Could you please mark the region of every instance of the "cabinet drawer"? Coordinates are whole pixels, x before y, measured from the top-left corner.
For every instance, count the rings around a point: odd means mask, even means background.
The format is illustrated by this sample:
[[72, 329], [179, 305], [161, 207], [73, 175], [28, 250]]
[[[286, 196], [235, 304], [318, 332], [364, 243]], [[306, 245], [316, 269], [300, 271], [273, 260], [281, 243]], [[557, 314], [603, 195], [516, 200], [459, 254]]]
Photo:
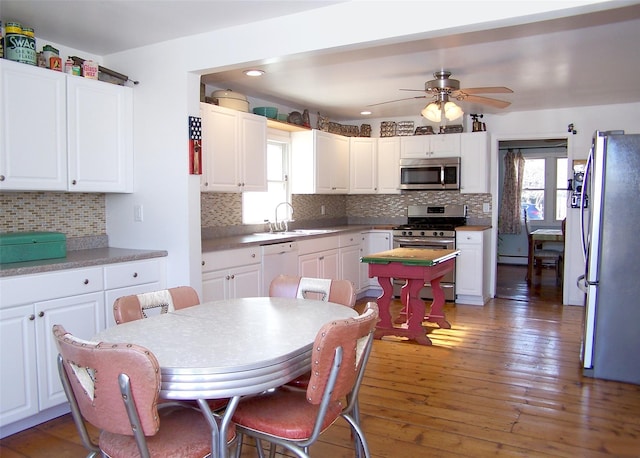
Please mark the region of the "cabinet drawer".
[[262, 259], [260, 246], [254, 246], [250, 247], [229, 250], [214, 251], [202, 253], [202, 272], [207, 272], [234, 267], [261, 263]]
[[456, 234], [456, 243], [466, 243], [481, 244], [482, 242], [483, 236], [482, 232], [461, 231]]
[[11, 306], [36, 302], [100, 291], [104, 290], [103, 271], [102, 266], [92, 268], [75, 269], [56, 272], [19, 276], [2, 279], [0, 286], [2, 293], [2, 299], [0, 303], [0, 307], [5, 308]]
[[357, 245], [360, 243], [361, 237], [360, 233], [354, 233], [343, 234], [339, 236], [339, 247], [344, 247]]
[[138, 285], [153, 282], [158, 282], [161, 278], [160, 263], [155, 260], [138, 261], [105, 266], [105, 289], [109, 290], [112, 289]]
[[338, 248], [339, 244], [339, 236], [328, 236], [324, 237], [310, 238], [298, 241], [298, 254], [301, 255], [334, 249]]

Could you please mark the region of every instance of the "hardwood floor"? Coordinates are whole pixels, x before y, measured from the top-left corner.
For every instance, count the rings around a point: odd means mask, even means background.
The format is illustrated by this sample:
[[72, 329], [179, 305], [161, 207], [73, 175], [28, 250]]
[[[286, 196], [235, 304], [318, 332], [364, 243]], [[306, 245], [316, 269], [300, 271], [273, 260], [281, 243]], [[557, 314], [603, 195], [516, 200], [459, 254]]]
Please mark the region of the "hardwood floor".
[[[524, 282], [524, 269], [500, 268], [498, 297], [483, 307], [448, 303], [445, 310], [452, 329], [429, 328], [432, 347], [388, 340], [375, 341], [360, 396], [363, 425], [373, 457], [405, 458], [421, 456], [442, 457], [474, 457], [497, 456], [522, 457], [640, 457], [640, 386], [588, 378], [581, 375], [579, 361], [583, 307], [561, 306], [560, 291], [550, 270], [551, 284], [543, 279], [529, 289]], [[0, 441], [0, 456], [4, 458], [25, 457], [81, 457], [86, 455], [69, 417], [65, 416]], [[348, 428], [344, 421], [337, 421], [311, 450], [314, 457], [353, 457]], [[243, 457], [254, 456], [252, 447], [244, 447]], [[366, 300], [359, 300], [357, 306], [361, 308]]]

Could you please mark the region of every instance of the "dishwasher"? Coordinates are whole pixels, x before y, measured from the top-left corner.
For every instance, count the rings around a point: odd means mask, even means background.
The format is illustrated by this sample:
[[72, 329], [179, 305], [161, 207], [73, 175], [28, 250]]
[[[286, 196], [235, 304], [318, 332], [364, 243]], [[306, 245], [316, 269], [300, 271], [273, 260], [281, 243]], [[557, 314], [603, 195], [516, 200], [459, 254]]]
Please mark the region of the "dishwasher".
[[286, 242], [280, 242], [266, 245], [262, 245], [262, 275], [263, 287], [262, 291], [264, 296], [269, 296], [269, 288], [272, 280], [281, 274], [298, 276], [298, 246], [296, 241], [288, 241]]

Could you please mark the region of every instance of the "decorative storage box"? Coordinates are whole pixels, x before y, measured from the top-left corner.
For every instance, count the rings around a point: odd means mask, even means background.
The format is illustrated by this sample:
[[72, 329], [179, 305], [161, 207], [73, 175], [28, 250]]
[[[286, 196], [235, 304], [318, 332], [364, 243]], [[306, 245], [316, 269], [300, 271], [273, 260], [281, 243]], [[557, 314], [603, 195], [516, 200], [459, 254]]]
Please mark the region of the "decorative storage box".
[[12, 233], [4, 233], [0, 234], [0, 264], [1, 264], [66, 257], [66, 238], [65, 234], [56, 232], [16, 232]]

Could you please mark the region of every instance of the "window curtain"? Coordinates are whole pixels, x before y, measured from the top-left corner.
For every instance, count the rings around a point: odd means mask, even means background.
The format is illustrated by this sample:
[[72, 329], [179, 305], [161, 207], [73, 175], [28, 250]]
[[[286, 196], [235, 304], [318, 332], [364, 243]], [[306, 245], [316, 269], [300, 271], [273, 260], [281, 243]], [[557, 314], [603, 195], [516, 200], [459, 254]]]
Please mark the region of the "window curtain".
[[524, 167], [524, 158], [521, 151], [515, 152], [509, 148], [504, 158], [504, 181], [499, 215], [498, 228], [500, 234], [520, 234], [522, 229], [521, 218], [522, 214], [521, 207], [521, 201]]

